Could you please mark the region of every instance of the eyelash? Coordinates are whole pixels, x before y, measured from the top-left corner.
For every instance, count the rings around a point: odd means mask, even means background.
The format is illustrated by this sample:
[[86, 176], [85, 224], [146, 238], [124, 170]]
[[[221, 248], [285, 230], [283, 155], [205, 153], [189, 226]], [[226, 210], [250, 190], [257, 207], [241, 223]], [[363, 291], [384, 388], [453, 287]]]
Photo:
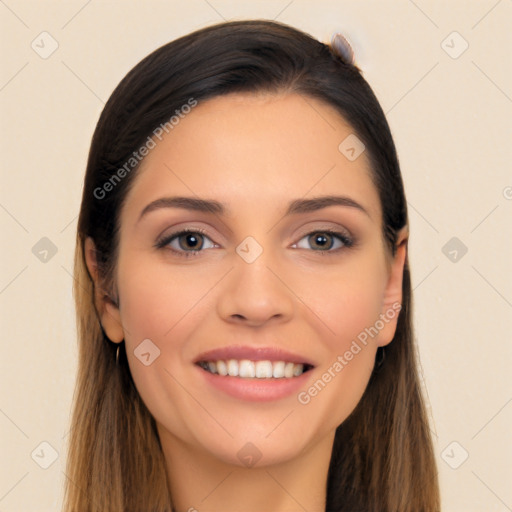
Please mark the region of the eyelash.
[[[314, 230], [304, 235], [300, 240], [314, 234], [324, 234], [326, 233], [339, 239], [343, 243], [343, 247], [332, 250], [312, 250], [315, 252], [319, 253], [323, 256], [336, 254], [345, 249], [349, 249], [355, 245], [355, 240], [350, 238], [346, 235], [337, 231], [329, 229], [324, 229], [320, 230]], [[155, 243], [155, 248], [160, 249], [165, 249], [168, 244], [175, 239], [186, 234], [200, 234], [208, 238], [206, 232], [200, 228], [196, 228], [192, 229], [185, 229], [162, 238]], [[169, 248], [167, 249], [181, 257], [193, 257], [204, 250], [179, 251], [174, 249]]]

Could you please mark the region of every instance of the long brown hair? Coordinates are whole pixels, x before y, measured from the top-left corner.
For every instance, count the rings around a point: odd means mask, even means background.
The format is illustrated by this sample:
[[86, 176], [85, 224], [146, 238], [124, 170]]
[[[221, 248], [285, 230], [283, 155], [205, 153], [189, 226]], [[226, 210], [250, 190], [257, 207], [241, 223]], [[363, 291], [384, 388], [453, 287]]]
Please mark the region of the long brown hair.
[[[74, 272], [79, 351], [78, 372], [70, 434], [64, 512], [120, 512], [133, 511], [170, 512], [172, 508], [166, 477], [164, 459], [155, 422], [139, 396], [128, 367], [124, 344], [120, 345], [118, 365], [115, 358], [118, 345], [106, 338], [94, 302], [94, 282], [85, 264], [84, 241], [89, 235], [94, 240], [102, 289], [116, 301], [115, 271], [118, 251], [120, 209], [139, 166], [127, 168], [125, 164], [150, 136], [191, 98], [199, 102], [232, 92], [293, 92], [316, 98], [336, 108], [365, 144], [371, 163], [372, 179], [378, 191], [383, 212], [382, 233], [391, 254], [395, 254], [398, 231], [408, 224], [406, 200], [395, 146], [384, 113], [360, 69], [327, 45], [286, 24], [263, 20], [225, 22], [198, 30], [158, 48], [133, 68], [117, 86], [101, 114], [91, 144], [78, 223]], [[384, 363], [376, 364], [362, 399], [349, 417], [337, 428], [328, 475], [326, 512], [439, 512], [440, 502], [436, 467], [425, 406], [419, 384], [411, 318], [411, 283], [407, 258], [403, 276], [403, 299], [394, 340], [386, 347]]]

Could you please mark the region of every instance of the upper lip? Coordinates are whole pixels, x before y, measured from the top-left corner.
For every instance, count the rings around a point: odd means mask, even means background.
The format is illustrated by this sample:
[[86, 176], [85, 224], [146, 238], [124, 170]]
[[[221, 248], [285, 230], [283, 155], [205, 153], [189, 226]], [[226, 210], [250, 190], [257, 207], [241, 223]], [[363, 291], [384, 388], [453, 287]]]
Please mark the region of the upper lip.
[[221, 347], [201, 353], [194, 361], [195, 364], [204, 361], [213, 361], [234, 359], [239, 360], [245, 359], [255, 361], [261, 361], [263, 360], [292, 362], [296, 364], [306, 364], [314, 367], [315, 365], [312, 361], [305, 357], [283, 349], [275, 347], [253, 347], [249, 346], [235, 345], [236, 346]]

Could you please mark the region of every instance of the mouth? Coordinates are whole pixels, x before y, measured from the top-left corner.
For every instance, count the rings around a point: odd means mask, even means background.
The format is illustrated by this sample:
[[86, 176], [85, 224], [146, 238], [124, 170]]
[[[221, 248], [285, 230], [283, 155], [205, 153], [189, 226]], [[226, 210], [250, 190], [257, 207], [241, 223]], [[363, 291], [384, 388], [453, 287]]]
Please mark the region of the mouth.
[[218, 360], [202, 360], [195, 363], [198, 366], [209, 373], [225, 377], [237, 377], [241, 379], [250, 379], [254, 380], [261, 379], [291, 379], [299, 377], [315, 367], [308, 363], [295, 363], [291, 361], [249, 360], [251, 359], [230, 359], [224, 360], [220, 359]]
[[232, 345], [224, 347], [219, 347], [199, 354], [193, 362], [194, 366], [210, 389], [218, 391], [223, 395], [228, 395], [239, 400], [252, 402], [275, 401], [283, 399], [289, 399], [311, 380], [312, 371], [316, 366], [315, 362], [303, 355], [289, 351], [283, 347], [271, 346]]

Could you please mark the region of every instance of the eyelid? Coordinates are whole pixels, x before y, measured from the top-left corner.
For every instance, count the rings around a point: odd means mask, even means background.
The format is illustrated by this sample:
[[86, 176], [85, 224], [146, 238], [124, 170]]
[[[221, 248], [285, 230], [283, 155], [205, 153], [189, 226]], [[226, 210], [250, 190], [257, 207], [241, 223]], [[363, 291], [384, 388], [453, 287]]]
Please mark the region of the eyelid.
[[317, 232], [325, 232], [338, 233], [343, 235], [352, 240], [354, 237], [350, 231], [346, 228], [338, 224], [334, 223], [324, 223], [317, 226], [311, 227], [311, 226], [304, 228], [299, 229], [301, 234], [302, 232], [301, 238], [307, 235]]

